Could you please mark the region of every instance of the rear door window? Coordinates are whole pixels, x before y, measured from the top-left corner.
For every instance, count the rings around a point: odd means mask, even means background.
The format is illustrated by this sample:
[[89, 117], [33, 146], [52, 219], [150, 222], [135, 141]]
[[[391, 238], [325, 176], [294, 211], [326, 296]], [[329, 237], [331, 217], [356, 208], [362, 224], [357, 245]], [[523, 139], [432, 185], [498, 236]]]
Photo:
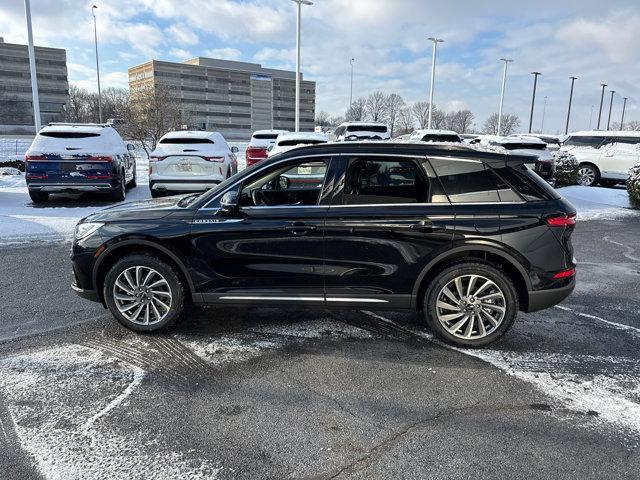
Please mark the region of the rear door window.
[[[472, 161], [435, 159], [431, 162], [449, 198], [452, 203], [491, 203], [505, 201], [514, 201], [513, 198], [518, 196], [504, 182], [500, 182], [499, 177], [481, 162]], [[499, 188], [503, 190], [504, 201], [500, 198]]]
[[342, 205], [384, 204], [425, 203], [430, 202], [430, 183], [426, 174], [417, 161], [390, 157], [389, 159], [356, 157], [349, 160], [346, 174]]

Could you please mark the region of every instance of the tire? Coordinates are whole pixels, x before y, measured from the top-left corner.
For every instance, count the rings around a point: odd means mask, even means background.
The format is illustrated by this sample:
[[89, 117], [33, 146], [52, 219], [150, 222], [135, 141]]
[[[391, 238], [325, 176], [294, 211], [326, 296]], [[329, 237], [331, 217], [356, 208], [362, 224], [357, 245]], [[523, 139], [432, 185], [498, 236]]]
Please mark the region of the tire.
[[133, 175], [132, 179], [127, 186], [130, 188], [134, 188], [137, 187], [137, 176], [136, 167], [134, 163]]
[[125, 200], [126, 196], [126, 180], [124, 171], [122, 171], [120, 182], [118, 186], [111, 193], [111, 199], [116, 202], [121, 202]]
[[619, 182], [614, 180], [600, 180], [600, 185], [604, 187], [611, 188], [616, 186]]
[[49, 198], [49, 193], [33, 190], [29, 190], [29, 195], [31, 199], [34, 204], [38, 204], [47, 202]]
[[165, 196], [165, 192], [163, 190], [163, 192], [156, 190], [151, 189], [151, 197], [154, 198], [160, 198]]
[[595, 165], [589, 164], [580, 164], [578, 171], [578, 184], [585, 186], [597, 186], [600, 182], [601, 178], [599, 169]]
[[[169, 328], [177, 322], [185, 310], [186, 304], [186, 289], [176, 269], [164, 261], [148, 254], [134, 254], [125, 257], [120, 260], [110, 269], [105, 278], [103, 288], [103, 295], [108, 308], [112, 314], [123, 326], [138, 332], [156, 332]], [[155, 285], [154, 294], [149, 292], [149, 287]], [[143, 285], [140, 291], [135, 289], [136, 285]], [[131, 302], [125, 301], [127, 297], [132, 298]], [[130, 305], [134, 305], [131, 309], [126, 310]], [[144, 286], [143, 280], [147, 280]]]
[[[475, 348], [485, 346], [499, 339], [510, 329], [514, 322], [519, 308], [517, 292], [511, 280], [500, 271], [488, 264], [469, 261], [465, 261], [450, 266], [438, 272], [426, 290], [423, 305], [425, 319], [432, 332], [440, 339], [447, 343], [458, 346]], [[462, 299], [460, 303], [454, 303], [453, 298], [445, 293], [445, 286], [454, 298]], [[460, 279], [461, 288], [457, 288], [456, 279]], [[471, 283], [471, 296], [466, 294]], [[445, 304], [455, 308], [441, 308]], [[482, 301], [487, 296], [494, 297]], [[466, 322], [462, 320], [470, 316]], [[473, 276], [477, 278], [472, 283]], [[463, 295], [458, 294], [459, 289]]]

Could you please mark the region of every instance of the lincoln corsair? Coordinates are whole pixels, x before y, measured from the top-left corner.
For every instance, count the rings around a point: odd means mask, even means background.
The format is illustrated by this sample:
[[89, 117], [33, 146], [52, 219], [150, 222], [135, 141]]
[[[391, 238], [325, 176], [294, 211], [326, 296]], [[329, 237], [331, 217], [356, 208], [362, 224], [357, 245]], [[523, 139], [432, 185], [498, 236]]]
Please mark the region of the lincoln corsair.
[[327, 308], [422, 311], [427, 325], [442, 340], [468, 348], [486, 345], [507, 333], [519, 311], [530, 312], [550, 307], [564, 300], [574, 289], [576, 267], [570, 238], [575, 226], [576, 210], [525, 164], [530, 157], [476, 150], [460, 145], [349, 142], [297, 148], [263, 161], [243, 171], [205, 193], [125, 204], [91, 215], [78, 224], [72, 251], [73, 289], [83, 297], [102, 303], [122, 325], [144, 333], [168, 328], [189, 312], [189, 305], [298, 306]]

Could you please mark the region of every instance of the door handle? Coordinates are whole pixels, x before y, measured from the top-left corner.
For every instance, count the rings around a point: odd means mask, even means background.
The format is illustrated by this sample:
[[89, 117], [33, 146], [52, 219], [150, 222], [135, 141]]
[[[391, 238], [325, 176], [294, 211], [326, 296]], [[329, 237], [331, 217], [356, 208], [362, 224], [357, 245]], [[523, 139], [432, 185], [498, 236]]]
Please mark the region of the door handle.
[[295, 223], [285, 227], [285, 230], [295, 235], [306, 235], [309, 231], [313, 231], [318, 228], [314, 225], [307, 225], [303, 223]]
[[442, 226], [435, 226], [432, 222], [428, 221], [422, 221], [415, 224], [410, 225], [410, 229], [415, 231], [424, 232], [434, 232], [443, 231], [446, 229]]

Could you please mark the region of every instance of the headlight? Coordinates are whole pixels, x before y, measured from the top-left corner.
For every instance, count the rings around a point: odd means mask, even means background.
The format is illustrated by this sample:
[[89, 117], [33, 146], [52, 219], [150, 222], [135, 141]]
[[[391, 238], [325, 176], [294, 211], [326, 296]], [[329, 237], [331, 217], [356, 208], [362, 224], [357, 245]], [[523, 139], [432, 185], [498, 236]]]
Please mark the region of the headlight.
[[75, 233], [75, 239], [80, 240], [87, 237], [92, 234], [105, 224], [102, 223], [81, 223], [76, 226]]

